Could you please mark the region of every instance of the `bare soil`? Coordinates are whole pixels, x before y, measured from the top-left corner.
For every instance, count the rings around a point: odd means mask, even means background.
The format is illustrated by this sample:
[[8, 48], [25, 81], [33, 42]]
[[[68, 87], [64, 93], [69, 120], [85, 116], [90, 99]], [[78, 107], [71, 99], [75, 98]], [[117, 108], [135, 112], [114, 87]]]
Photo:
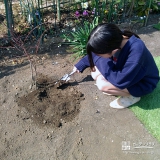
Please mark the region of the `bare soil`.
[[[18, 106], [23, 107], [27, 110], [29, 114], [28, 119], [31, 118], [34, 122], [40, 126], [44, 126], [44, 125], [56, 127], [62, 127], [62, 124], [72, 120], [76, 117], [80, 110], [80, 103], [83, 98], [83, 94], [75, 89], [73, 85], [75, 84], [66, 83], [58, 84], [62, 82], [55, 83], [57, 82], [52, 81], [53, 85], [51, 87], [50, 80], [48, 83], [48, 79], [45, 75], [45, 78], [42, 74], [41, 76], [37, 81], [38, 85], [38, 89], [35, 90], [27, 95], [26, 95], [22, 97], [18, 97]], [[19, 116], [21, 111], [19, 109], [19, 114], [16, 115]]]
[[[36, 59], [37, 73], [36, 79], [37, 85], [32, 82], [31, 75], [30, 65], [26, 57], [21, 56], [15, 49], [1, 50], [0, 69], [0, 88], [1, 92], [0, 101], [0, 137], [1, 141], [0, 148], [0, 159], [5, 160], [129, 160], [156, 160], [160, 159], [160, 143], [146, 130], [144, 126], [129, 109], [119, 110], [111, 109], [108, 104], [117, 97], [103, 95], [96, 87], [93, 80], [90, 75], [90, 70], [86, 69], [82, 74], [77, 74], [73, 75], [69, 83], [61, 84], [55, 84], [63, 75], [70, 72], [76, 62], [71, 58], [72, 53], [67, 51], [67, 46], [63, 45], [60, 46], [61, 40], [57, 38], [49, 38], [43, 45], [39, 54], [31, 55], [32, 59]], [[139, 30], [140, 36], [154, 56], [160, 56], [160, 45], [160, 31], [154, 30], [151, 26]], [[148, 143], [154, 144], [152, 149], [134, 149], [134, 145], [144, 144]], [[126, 144], [126, 148], [122, 148], [122, 144]]]

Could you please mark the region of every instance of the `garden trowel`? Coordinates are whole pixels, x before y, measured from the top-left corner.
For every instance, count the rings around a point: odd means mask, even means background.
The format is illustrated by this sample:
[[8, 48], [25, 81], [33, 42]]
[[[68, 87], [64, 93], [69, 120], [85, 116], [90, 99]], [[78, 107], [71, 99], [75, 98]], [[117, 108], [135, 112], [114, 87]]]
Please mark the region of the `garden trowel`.
[[74, 74], [76, 71], [76, 69], [74, 72], [74, 70], [68, 74], [66, 74], [59, 80], [61, 81], [65, 81], [66, 82], [70, 80], [70, 76]]

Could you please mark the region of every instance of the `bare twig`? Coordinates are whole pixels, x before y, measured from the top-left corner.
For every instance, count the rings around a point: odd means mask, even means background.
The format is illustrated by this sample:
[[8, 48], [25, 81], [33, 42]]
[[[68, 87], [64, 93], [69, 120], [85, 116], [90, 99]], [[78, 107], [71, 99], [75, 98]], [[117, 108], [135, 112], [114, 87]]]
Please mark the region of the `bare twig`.
[[[46, 31], [47, 30], [43, 31], [43, 32], [37, 41], [37, 44], [36, 45], [27, 47], [25, 43], [26, 43], [26, 41], [36, 28], [37, 28], [42, 25], [46, 24], [47, 23], [42, 23], [38, 25], [31, 30], [24, 39], [24, 42], [21, 37], [16, 35], [17, 34], [12, 31], [10, 31], [11, 35], [11, 42], [13, 46], [12, 48], [16, 48], [17, 50], [21, 52], [27, 57], [28, 57], [28, 60], [30, 64], [31, 74], [31, 78], [34, 83], [35, 81], [34, 77], [34, 73], [35, 71], [35, 76], [37, 75], [36, 64], [36, 60], [32, 59], [30, 55], [31, 54], [30, 51], [31, 48], [35, 48], [35, 52], [37, 53], [39, 49], [41, 42], [42, 39]], [[5, 23], [4, 25], [6, 26]], [[3, 48], [5, 48], [4, 46]], [[9, 48], [11, 48], [10, 46]]]

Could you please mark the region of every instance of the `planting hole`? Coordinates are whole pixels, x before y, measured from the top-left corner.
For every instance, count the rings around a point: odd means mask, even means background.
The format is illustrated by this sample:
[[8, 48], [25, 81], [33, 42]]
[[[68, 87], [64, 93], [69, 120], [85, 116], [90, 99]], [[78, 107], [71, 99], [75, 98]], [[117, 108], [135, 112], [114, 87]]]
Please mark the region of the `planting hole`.
[[[40, 126], [46, 126], [63, 127], [63, 124], [73, 120], [78, 114], [80, 110], [81, 105], [80, 104], [83, 99], [84, 101], [84, 97], [82, 93], [78, 91], [76, 85], [71, 83], [63, 84], [62, 86], [64, 87], [60, 87], [55, 85], [48, 87], [47, 88], [44, 82], [49, 83], [49, 79], [47, 79], [42, 81], [44, 88], [38, 88], [34, 91], [29, 93], [29, 94], [19, 98], [18, 101], [18, 105], [20, 108], [24, 107], [28, 112], [30, 116], [30, 117], [33, 121], [34, 122]], [[18, 114], [21, 114], [20, 110]]]

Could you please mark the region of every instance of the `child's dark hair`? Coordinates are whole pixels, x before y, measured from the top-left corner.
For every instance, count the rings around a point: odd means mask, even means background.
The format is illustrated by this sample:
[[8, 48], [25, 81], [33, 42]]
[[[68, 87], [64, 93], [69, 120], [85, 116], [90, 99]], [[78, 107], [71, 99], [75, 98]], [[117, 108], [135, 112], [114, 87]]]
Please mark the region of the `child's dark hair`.
[[89, 38], [88, 36], [87, 49], [87, 53], [89, 58], [90, 64], [90, 68], [93, 69], [94, 65], [92, 57], [92, 52], [96, 54], [106, 54], [106, 53], [110, 54], [113, 50], [118, 49], [120, 49], [120, 46], [123, 39], [123, 36], [125, 36], [129, 38], [133, 35], [134, 35], [138, 38], [140, 38], [138, 35], [130, 31], [126, 30], [122, 31], [114, 24], [102, 23], [95, 27], [91, 32]]

